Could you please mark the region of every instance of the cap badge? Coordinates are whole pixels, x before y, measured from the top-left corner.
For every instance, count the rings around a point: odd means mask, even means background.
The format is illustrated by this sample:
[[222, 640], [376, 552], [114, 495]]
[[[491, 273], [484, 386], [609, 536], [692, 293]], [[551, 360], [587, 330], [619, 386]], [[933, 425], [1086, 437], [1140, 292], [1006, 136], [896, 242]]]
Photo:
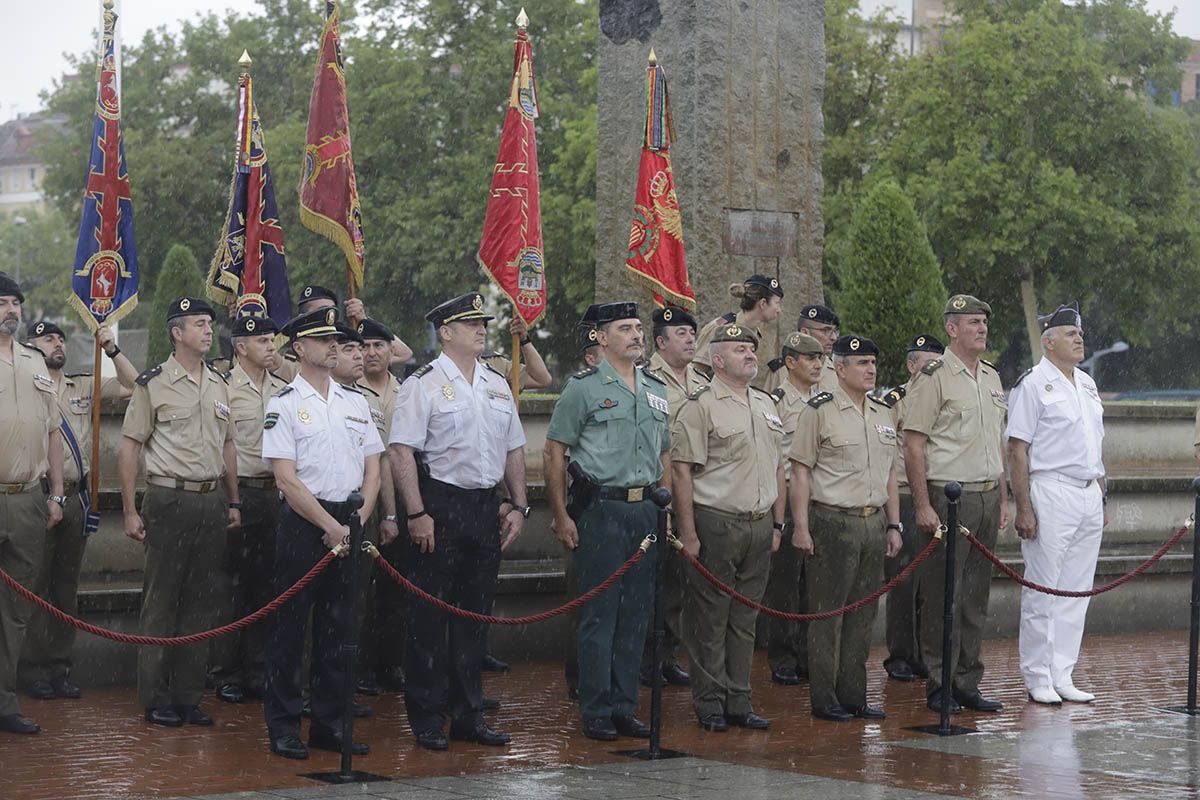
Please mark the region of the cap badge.
[[591, 341], [597, 341], [597, 332], [595, 328], [593, 328], [588, 330], [588, 339]]
[[35, 328], [35, 335], [40, 336], [45, 329], [44, 323], [39, 323]]
[[737, 336], [741, 335], [742, 331], [740, 327], [736, 325], [730, 325], [726, 330], [726, 335], [731, 336]]
[[455, 393], [452, 387], [448, 384], [443, 384], [441, 391], [444, 397], [448, 400], [454, 400], [455, 396]]
[[298, 418], [300, 422], [306, 425], [311, 424], [311, 416], [309, 412], [305, 409], [300, 409], [298, 412]]
[[665, 309], [662, 314], [663, 321], [670, 321], [673, 317], [673, 312], [669, 309]]
[[366, 323], [360, 322], [359, 327], [358, 325], [357, 331], [360, 335], [364, 333], [365, 329], [365, 324]]
[[472, 305], [474, 309], [478, 311], [482, 308], [483, 304], [482, 297], [476, 294], [472, 301]]
[[860, 347], [860, 339], [854, 338], [850, 340], [849, 346], [852, 351], [857, 351]]
[[951, 303], [952, 308], [962, 310], [967, 304], [966, 299], [960, 296], [955, 297]]
[[773, 278], [771, 279], [770, 280], [770, 288], [775, 289], [773, 288], [778, 288], [779, 284], [778, 280], [774, 278]]
[[919, 336], [916, 341], [916, 345], [919, 347], [924, 346], [926, 340], [924, 336]]
[[310, 286], [304, 289], [303, 294], [305, 297], [309, 297], [312, 295], [313, 291], [312, 287]]
[[326, 318], [326, 324], [330, 326], [334, 325], [336, 320], [336, 309], [331, 308], [327, 311]]
[[815, 318], [818, 312], [816, 308], [810, 308], [806, 315], [810, 318]]
[[245, 327], [247, 332], [251, 332], [255, 330], [256, 324], [253, 319], [248, 319], [245, 323]]
[[179, 305], [181, 311], [186, 311], [190, 308], [191, 304], [190, 299], [185, 297], [180, 302], [180, 307]]

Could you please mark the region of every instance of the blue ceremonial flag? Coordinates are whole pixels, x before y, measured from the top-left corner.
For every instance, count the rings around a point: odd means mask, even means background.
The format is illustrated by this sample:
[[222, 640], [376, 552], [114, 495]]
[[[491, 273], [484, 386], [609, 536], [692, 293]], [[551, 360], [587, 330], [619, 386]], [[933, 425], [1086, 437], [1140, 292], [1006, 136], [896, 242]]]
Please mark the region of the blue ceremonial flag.
[[117, 91], [114, 37], [115, 15], [109, 7], [104, 13], [104, 34], [98, 70], [97, 102], [83, 209], [72, 276], [72, 303], [91, 330], [114, 323], [132, 311], [138, 300], [139, 273], [134, 236], [134, 222], [129, 179], [121, 135], [120, 103]]

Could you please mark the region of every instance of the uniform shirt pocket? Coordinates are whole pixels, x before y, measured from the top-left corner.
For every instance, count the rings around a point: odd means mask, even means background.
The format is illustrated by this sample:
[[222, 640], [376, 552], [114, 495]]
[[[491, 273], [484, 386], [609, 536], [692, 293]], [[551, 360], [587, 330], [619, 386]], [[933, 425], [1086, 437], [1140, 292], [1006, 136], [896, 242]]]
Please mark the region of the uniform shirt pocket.
[[196, 408], [192, 406], [180, 406], [164, 405], [156, 411], [156, 424], [165, 426], [171, 430], [181, 430], [187, 427], [195, 416]]
[[825, 438], [818, 459], [828, 458], [831, 467], [843, 472], [859, 471], [865, 468], [865, 462], [861, 455], [862, 447], [855, 447], [856, 442], [850, 437], [843, 435], [836, 435]]
[[345, 420], [345, 425], [346, 433], [352, 446], [358, 448], [362, 448], [367, 434], [369, 423], [365, 420], [347, 417]]
[[631, 408], [623, 403], [609, 408], [601, 408], [596, 410], [593, 416], [593, 421], [604, 424], [604, 440], [606, 448], [613, 450], [621, 449], [631, 442], [633, 431], [629, 428]]
[[714, 433], [714, 441], [710, 455], [723, 462], [727, 462], [740, 459], [744, 452], [749, 446], [747, 431], [744, 426], [734, 425], [715, 426]]

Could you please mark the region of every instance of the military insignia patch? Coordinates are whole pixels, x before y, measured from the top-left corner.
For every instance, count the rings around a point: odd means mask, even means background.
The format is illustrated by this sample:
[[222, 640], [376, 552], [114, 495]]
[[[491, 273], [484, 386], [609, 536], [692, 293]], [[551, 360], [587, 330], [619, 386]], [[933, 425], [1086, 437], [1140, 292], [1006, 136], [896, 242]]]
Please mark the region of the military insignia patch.
[[588, 337], [589, 341], [597, 341], [598, 338], [597, 331], [594, 327], [588, 331]]
[[671, 309], [667, 307], [662, 313], [662, 320], [669, 322], [673, 317], [673, 313]]
[[268, 412], [264, 419], [264, 429], [272, 429], [277, 423], [280, 415], [276, 412]]
[[255, 330], [256, 324], [254, 319], [247, 319], [245, 322], [245, 328], [247, 332], [252, 332]]
[[732, 325], [727, 328], [726, 333], [729, 336], [739, 336], [741, 333], [741, 328], [736, 325]]
[[441, 391], [444, 397], [448, 400], [455, 400], [455, 393], [453, 388], [448, 384], [443, 384]]
[[472, 301], [472, 305], [475, 310], [480, 310], [483, 305], [482, 297], [480, 295], [476, 295]]
[[1053, 385], [1049, 383], [1045, 385], [1044, 389], [1048, 392], [1053, 390]]
[[605, 409], [610, 409], [615, 407], [619, 405], [619, 401], [608, 398], [598, 402], [598, 407]]
[[653, 393], [647, 392], [646, 395], [647, 400], [652, 408], [664, 413], [669, 413], [669, 406], [667, 400]]
[[300, 422], [306, 425], [311, 424], [311, 416], [309, 412], [305, 409], [300, 409], [298, 412], [298, 418]]
[[926, 339], [924, 336], [919, 336], [916, 340], [916, 346], [921, 347], [925, 345]]
[[849, 346], [852, 351], [856, 351], [860, 349], [861, 345], [859, 338], [852, 338], [849, 344]]
[[966, 307], [967, 302], [965, 298], [961, 297], [957, 297], [952, 301], [951, 306], [955, 309], [961, 310]]
[[818, 311], [814, 306], [814, 308], [810, 308], [807, 314], [809, 318], [816, 318]]
[[186, 311], [190, 309], [191, 304], [190, 299], [184, 297], [180, 302], [179, 307], [181, 311]]
[[230, 410], [228, 405], [218, 400], [214, 401], [214, 405], [217, 418], [223, 420], [228, 420]]

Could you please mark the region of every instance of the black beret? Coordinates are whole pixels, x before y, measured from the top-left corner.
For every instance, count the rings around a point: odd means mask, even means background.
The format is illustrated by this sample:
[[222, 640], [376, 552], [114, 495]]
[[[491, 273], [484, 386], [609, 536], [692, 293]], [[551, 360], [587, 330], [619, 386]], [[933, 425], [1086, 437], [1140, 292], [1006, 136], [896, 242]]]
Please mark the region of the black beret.
[[231, 338], [255, 336], [266, 334], [274, 334], [279, 332], [279, 326], [269, 317], [261, 317], [250, 315], [237, 316], [232, 322]]
[[472, 321], [476, 320], [489, 321], [495, 318], [484, 313], [484, 301], [482, 295], [478, 292], [469, 292], [442, 303], [427, 313], [424, 318], [436, 327], [457, 321]]
[[687, 325], [691, 327], [695, 333], [698, 329], [697, 320], [687, 310], [674, 306], [667, 306], [663, 308], [656, 308], [652, 315], [652, 327]]
[[19, 284], [6, 273], [0, 271], [0, 296], [15, 296], [20, 303], [25, 303], [25, 298], [20, 288]]
[[834, 342], [832, 350], [834, 355], [845, 356], [879, 356], [879, 349], [872, 340], [858, 336], [848, 335], [841, 337]]
[[1038, 316], [1039, 327], [1043, 332], [1052, 327], [1071, 326], [1082, 328], [1082, 320], [1080, 314], [1078, 300], [1069, 305], [1061, 305], [1051, 314]]
[[40, 321], [30, 325], [27, 330], [26, 337], [28, 341], [37, 338], [48, 335], [57, 334], [65, 340], [67, 336], [60, 327], [54, 323], [49, 321]]
[[325, 287], [311, 284], [304, 286], [300, 293], [298, 303], [301, 304], [321, 299], [327, 299], [337, 304], [338, 300], [336, 293]]
[[393, 341], [395, 337], [388, 327], [381, 323], [370, 319], [364, 319], [357, 325], [357, 332], [362, 340], [383, 340], [389, 342]]
[[596, 312], [597, 324], [604, 324], [623, 319], [633, 319], [638, 317], [638, 303], [630, 301], [620, 301], [600, 305]]
[[308, 337], [325, 337], [338, 335], [338, 311], [334, 308], [324, 308], [313, 310], [294, 317], [284, 328], [282, 332], [292, 340]]
[[812, 322], [836, 326], [840, 326], [840, 320], [837, 314], [826, 306], [819, 304], [812, 304], [802, 307], [800, 314], [800, 323]]
[[757, 285], [762, 287], [771, 293], [781, 298], [785, 295], [778, 279], [759, 274], [753, 274], [742, 283], [747, 286], [752, 285]]
[[184, 296], [176, 299], [171, 303], [165, 319], [169, 321], [178, 317], [205, 314], [215, 321], [216, 314], [212, 307], [202, 298], [188, 297]]
[[337, 334], [337, 341], [340, 344], [350, 341], [361, 345], [365, 341], [356, 328], [341, 322], [337, 322], [335, 326]]
[[945, 352], [945, 346], [935, 337], [928, 334], [922, 334], [915, 337], [908, 345], [907, 352], [928, 352], [941, 355]]

